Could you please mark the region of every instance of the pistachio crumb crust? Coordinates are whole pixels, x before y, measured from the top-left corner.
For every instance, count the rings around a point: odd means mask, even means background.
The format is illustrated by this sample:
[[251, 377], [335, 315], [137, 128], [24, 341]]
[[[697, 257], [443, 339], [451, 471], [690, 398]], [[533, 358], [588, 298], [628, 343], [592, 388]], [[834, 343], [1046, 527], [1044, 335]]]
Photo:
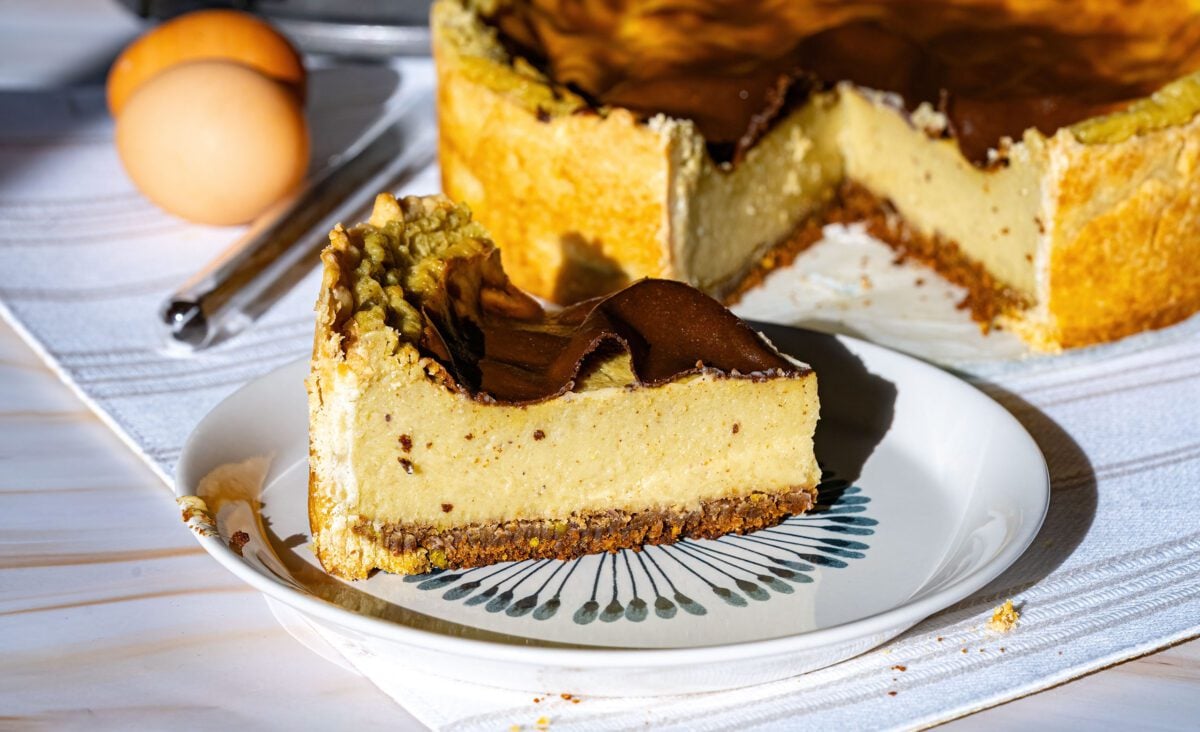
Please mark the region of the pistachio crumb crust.
[[569, 559], [588, 554], [617, 551], [624, 548], [671, 543], [683, 538], [711, 539], [730, 533], [746, 533], [775, 525], [788, 516], [805, 513], [814, 506], [817, 493], [815, 487], [802, 487], [793, 491], [779, 494], [755, 492], [745, 496], [704, 501], [694, 510], [651, 509], [633, 512], [621, 510], [592, 511], [562, 519], [525, 519], [494, 525], [472, 525], [442, 529], [429, 525], [387, 524], [378, 529], [366, 521], [354, 527], [354, 532], [372, 542], [378, 542], [396, 556], [408, 556], [413, 571], [421, 573], [439, 569], [451, 569], [530, 559]]

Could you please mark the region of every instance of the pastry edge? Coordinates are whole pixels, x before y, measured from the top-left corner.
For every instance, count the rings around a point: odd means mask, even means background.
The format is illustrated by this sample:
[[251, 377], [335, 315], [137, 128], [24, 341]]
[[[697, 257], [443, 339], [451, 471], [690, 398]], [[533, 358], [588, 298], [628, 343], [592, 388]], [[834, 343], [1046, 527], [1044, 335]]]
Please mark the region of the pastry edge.
[[[467, 203], [494, 240], [524, 244], [503, 248], [506, 273], [521, 289], [557, 302], [572, 302], [610, 293], [637, 279], [648, 277], [682, 279], [671, 248], [667, 204], [673, 148], [694, 132], [689, 122], [661, 130], [639, 123], [629, 111], [619, 109], [605, 115], [566, 113], [569, 101], [551, 99], [546, 81], [530, 69], [521, 74], [511, 65], [478, 17], [459, 3], [438, 2], [432, 7], [433, 53], [436, 60], [440, 166], [444, 191], [450, 198]], [[501, 201], [488, 201], [488, 190], [501, 191], [511, 201], [540, 200], [539, 206], [521, 205], [508, 216], [479, 216], [480, 212], [501, 211]], [[606, 162], [610, 176], [595, 176], [593, 166], [572, 166], [565, 162], [575, 158]], [[614, 177], [622, 179], [621, 186], [609, 185]], [[505, 89], [504, 93], [490, 91], [490, 85]], [[612, 153], [622, 150], [618, 166]]]

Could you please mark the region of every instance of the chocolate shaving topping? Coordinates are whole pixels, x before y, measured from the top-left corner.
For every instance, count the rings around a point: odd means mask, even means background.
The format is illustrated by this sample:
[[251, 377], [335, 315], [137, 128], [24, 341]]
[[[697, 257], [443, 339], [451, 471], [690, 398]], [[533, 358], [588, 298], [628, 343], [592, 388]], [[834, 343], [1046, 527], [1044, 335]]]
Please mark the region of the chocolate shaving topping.
[[734, 147], [731, 161], [734, 166], [738, 165], [753, 146], [768, 133], [778, 119], [793, 108], [804, 101], [814, 89], [820, 87], [820, 81], [813, 76], [800, 70], [790, 72], [779, 75], [774, 84], [766, 93], [763, 107], [749, 117], [746, 130], [741, 136]]
[[640, 386], [659, 386], [689, 374], [712, 373], [730, 377], [763, 378], [803, 374], [808, 372], [782, 356], [746, 324], [713, 299], [684, 283], [646, 278], [611, 296], [582, 302], [554, 314], [540, 313], [525, 320], [487, 309], [488, 298], [481, 296], [477, 313], [461, 307], [425, 308], [428, 326], [419, 346], [446, 368], [457, 387], [479, 401], [509, 404], [530, 404], [553, 398], [574, 388], [581, 377], [606, 357], [627, 352], [635, 383]]
[[[1051, 135], [1057, 128], [1117, 109], [1200, 67], [1200, 16], [1187, 2], [1074, 4], [900, 0], [848, 2], [797, 0], [791, 2], [702, 0], [666, 5], [654, 0], [511, 0], [497, 3], [490, 19], [511, 51], [545, 70], [555, 85], [570, 87], [596, 106], [623, 106], [647, 118], [659, 113], [695, 121], [716, 160], [737, 162], [789, 104], [822, 87], [842, 81], [901, 95], [912, 109], [924, 101], [936, 107], [945, 94], [953, 101], [943, 109], [951, 132], [969, 159], [982, 166], [1003, 137], [1017, 139], [1030, 127]], [[801, 68], [813, 81], [781, 96], [778, 81], [794, 75]]]

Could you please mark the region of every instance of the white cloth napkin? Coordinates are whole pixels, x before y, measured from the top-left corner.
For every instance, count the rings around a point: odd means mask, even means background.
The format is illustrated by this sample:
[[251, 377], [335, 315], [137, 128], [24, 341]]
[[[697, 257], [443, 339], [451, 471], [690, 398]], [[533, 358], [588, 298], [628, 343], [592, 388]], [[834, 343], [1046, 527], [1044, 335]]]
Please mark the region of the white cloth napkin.
[[[1200, 320], [1066, 356], [1017, 360], [1021, 346], [1002, 337], [985, 340], [945, 300], [954, 295], [934, 282], [918, 317], [894, 318], [893, 298], [911, 297], [912, 270], [870, 270], [871, 277], [838, 282], [804, 275], [800, 269], [778, 273], [742, 304], [742, 314], [780, 321], [834, 324], [957, 366], [1016, 415], [1036, 438], [1050, 465], [1054, 493], [1046, 526], [1027, 555], [989, 587], [877, 651], [803, 677], [731, 692], [652, 699], [562, 699], [553, 688], [536, 704], [534, 695], [377, 674], [369, 659], [342, 648], [346, 660], [431, 727], [453, 729], [537, 728], [541, 719], [557, 729], [628, 728], [724, 729], [760, 726], [881, 727], [928, 725], [1014, 698], [1197, 634], [1200, 619]], [[166, 354], [156, 309], [167, 294], [237, 236], [240, 230], [190, 226], [157, 210], [133, 191], [116, 158], [101, 89], [48, 94], [7, 94], [0, 101], [0, 310], [61, 376], [168, 483], [185, 438], [202, 415], [241, 383], [305, 354], [310, 346], [316, 279], [310, 276], [249, 331], [202, 354], [184, 358]], [[428, 98], [433, 78], [427, 61], [399, 64], [399, 79], [386, 69], [328, 70], [314, 74], [311, 114], [322, 156], [335, 153], [386, 106]], [[1021, 626], [1005, 636], [987, 635], [982, 628], [993, 606], [1011, 596], [1022, 610]], [[810, 255], [835, 258], [854, 247], [855, 257], [886, 256], [853, 228]], [[435, 167], [405, 184], [404, 193], [427, 193], [439, 187]]]

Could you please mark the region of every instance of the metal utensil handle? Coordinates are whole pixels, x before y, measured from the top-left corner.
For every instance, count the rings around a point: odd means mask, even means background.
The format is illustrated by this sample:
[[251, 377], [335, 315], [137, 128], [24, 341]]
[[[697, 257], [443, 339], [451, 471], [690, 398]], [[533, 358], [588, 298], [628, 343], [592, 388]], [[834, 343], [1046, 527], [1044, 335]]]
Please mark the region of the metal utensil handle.
[[330, 229], [345, 218], [363, 210], [379, 192], [393, 184], [397, 177], [411, 175], [433, 160], [432, 132], [425, 136], [428, 140], [406, 139], [413, 122], [402, 117], [381, 124], [309, 186], [259, 219], [248, 232], [189, 280], [165, 302], [161, 314], [175, 341], [195, 349], [206, 347], [219, 332], [232, 333], [243, 328], [309, 270]]

